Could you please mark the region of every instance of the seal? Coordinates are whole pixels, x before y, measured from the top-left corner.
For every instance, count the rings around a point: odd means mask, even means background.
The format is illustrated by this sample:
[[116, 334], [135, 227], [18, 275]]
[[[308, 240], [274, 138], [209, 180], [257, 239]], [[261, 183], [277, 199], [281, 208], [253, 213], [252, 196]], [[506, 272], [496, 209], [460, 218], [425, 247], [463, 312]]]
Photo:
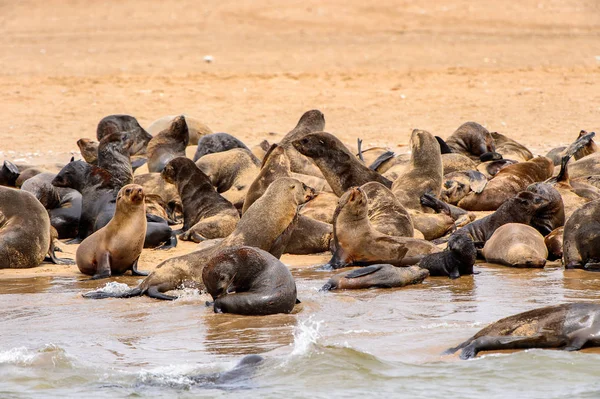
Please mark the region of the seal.
[[326, 192], [318, 192], [316, 196], [310, 201], [303, 205], [300, 210], [300, 214], [325, 223], [332, 224], [335, 211], [339, 199], [335, 194]]
[[529, 224], [539, 209], [542, 209], [548, 205], [548, 200], [539, 195], [529, 191], [522, 191], [514, 197], [508, 200], [497, 209], [494, 213], [472, 222], [463, 227], [460, 231], [467, 234], [476, 242], [485, 243], [500, 226], [509, 223], [516, 223]]
[[460, 126], [454, 133], [446, 139], [446, 143], [453, 152], [462, 154], [477, 160], [483, 155], [487, 153], [495, 153], [495, 143], [493, 138], [488, 130], [478, 123], [474, 122], [466, 122]]
[[[589, 139], [585, 139], [586, 141], [582, 147], [578, 148], [576, 152], [572, 153], [576, 161], [587, 156], [598, 152], [598, 148], [593, 139], [593, 134]], [[562, 146], [550, 150], [546, 156], [554, 161], [554, 165], [560, 165], [562, 158], [566, 155], [568, 147]], [[589, 135], [588, 131], [581, 130], [576, 141], [577, 141]]]
[[111, 133], [103, 137], [100, 141], [98, 147], [98, 157], [97, 166], [109, 172], [112, 178], [112, 181], [115, 187], [120, 188], [128, 184], [133, 184], [133, 171], [130, 159], [129, 149], [133, 144], [131, 138], [128, 134], [120, 133]]
[[241, 246], [222, 249], [216, 253], [206, 265], [202, 273], [202, 277], [207, 291], [214, 299], [213, 309], [215, 313], [229, 313], [245, 315], [265, 315], [281, 313], [291, 313], [297, 300], [297, 294], [295, 282], [288, 268], [274, 256], [264, 250], [247, 246]]
[[444, 176], [452, 173], [461, 172], [465, 172], [477, 169], [477, 164], [470, 158], [464, 155], [457, 153], [442, 153], [443, 172]]
[[252, 183], [256, 178], [260, 170], [260, 164], [250, 151], [245, 149], [235, 148], [227, 151], [205, 155], [196, 162], [197, 167], [208, 176], [211, 182], [222, 196], [233, 204], [237, 209], [242, 210], [247, 193]]
[[132, 184], [123, 187], [118, 193], [115, 212], [113, 217], [107, 225], [95, 232], [84, 240], [76, 250], [76, 262], [79, 269], [83, 274], [91, 275], [93, 279], [105, 278], [114, 275], [120, 275], [131, 269], [133, 275], [139, 275], [146, 276], [147, 274], [137, 270], [137, 263], [143, 248], [147, 225], [144, 204], [144, 196], [143, 187]]
[[51, 243], [50, 232], [51, 228], [50, 221], [47, 211], [42, 205], [31, 193], [21, 190], [0, 186], [0, 268], [32, 268], [41, 264], [49, 250]]
[[368, 217], [368, 200], [363, 188], [356, 187], [349, 190], [341, 197], [334, 218], [334, 253], [328, 264], [335, 269], [352, 265], [364, 265], [380, 263], [387, 263], [400, 266], [415, 264], [425, 255], [440, 251], [435, 245], [427, 241], [413, 238], [390, 236], [380, 233], [371, 226]]
[[289, 242], [286, 246], [284, 252], [290, 254], [303, 255], [327, 252], [330, 250], [331, 241], [333, 237], [333, 228], [331, 224], [318, 221], [308, 217], [299, 214], [297, 224], [293, 231]]
[[148, 162], [148, 169], [150, 173], [155, 172], [161, 172], [165, 165], [173, 158], [181, 156], [185, 156], [185, 150], [189, 142], [189, 134], [187, 125], [184, 116], [179, 116], [174, 119], [170, 125], [152, 138], [148, 144], [147, 148]]
[[460, 359], [467, 359], [475, 357], [479, 352], [489, 350], [544, 348], [560, 348], [567, 351], [576, 351], [586, 346], [600, 346], [600, 305], [589, 303], [571, 303], [540, 308], [510, 316], [493, 323], [481, 330], [471, 338], [457, 346], [446, 351], [445, 354], [452, 354], [462, 349]]
[[361, 187], [368, 199], [368, 218], [371, 225], [374, 229], [381, 233], [392, 236], [405, 237], [414, 237], [414, 226], [410, 215], [390, 190], [379, 182], [370, 182], [365, 184]]
[[97, 165], [98, 159], [98, 150], [99, 142], [86, 138], [80, 138], [77, 142], [77, 146], [79, 147], [81, 155], [85, 161], [92, 165]]
[[518, 223], [508, 223], [498, 228], [485, 244], [482, 253], [488, 263], [492, 263], [521, 268], [542, 268], [545, 266], [548, 253], [543, 236], [534, 228], [530, 226]]
[[229, 391], [232, 387], [238, 388], [238, 385], [232, 385], [235, 384], [241, 384], [241, 388], [245, 388], [245, 384], [252, 377], [258, 367], [264, 362], [264, 357], [254, 354], [245, 356], [233, 369], [223, 372], [196, 375], [187, 377], [193, 381], [193, 385], [209, 388], [222, 388]]
[[[213, 133], [211, 129], [197, 118], [187, 115], [183, 115], [187, 127], [189, 132], [189, 141], [188, 145], [197, 145], [203, 136]], [[151, 135], [155, 136], [168, 128], [177, 117], [176, 115], [171, 115], [160, 118], [156, 120], [149, 125], [147, 130]]]
[[152, 137], [147, 131], [142, 128], [135, 117], [128, 115], [110, 115], [105, 117], [98, 123], [96, 135], [98, 141], [100, 141], [106, 136], [113, 133], [127, 133], [132, 142], [131, 146], [129, 148], [129, 155], [144, 154], [149, 143]]
[[180, 223], [183, 215], [183, 206], [177, 188], [174, 184], [168, 183], [163, 179], [160, 173], [147, 173], [135, 176], [134, 177], [134, 183], [142, 186], [146, 195], [146, 196], [153, 195], [159, 196], [165, 204], [165, 208], [169, 220], [172, 220], [177, 223]]
[[600, 270], [600, 199], [586, 203], [574, 212], [568, 219], [564, 227], [563, 244], [563, 263], [567, 269], [576, 268], [593, 271]]
[[428, 271], [417, 266], [403, 267], [398, 267], [388, 264], [377, 264], [334, 275], [329, 280], [321, 289], [321, 291], [357, 289], [376, 288], [393, 288], [422, 283], [425, 278], [429, 275]]
[[297, 151], [292, 143], [311, 133], [324, 131], [325, 125], [325, 119], [323, 113], [318, 110], [310, 110], [303, 114], [294, 128], [283, 137], [279, 144], [285, 150], [286, 154], [290, 161], [292, 172], [316, 176], [323, 177], [319, 169], [308, 158]]
[[554, 230], [549, 234], [545, 237], [544, 241], [548, 251], [548, 260], [552, 261], [563, 258], [563, 245], [564, 225]]
[[303, 137], [292, 142], [295, 149], [303, 155], [312, 159], [320, 170], [335, 194], [339, 196], [343, 195], [350, 187], [356, 186], [360, 186], [370, 181], [376, 181], [388, 187], [391, 187], [391, 182], [378, 173], [368, 168], [352, 154], [340, 140], [332, 134], [324, 132], [309, 133]]
[[487, 184], [482, 193], [471, 193], [461, 200], [457, 205], [461, 208], [472, 211], [490, 211], [498, 209], [503, 203], [530, 185], [537, 182], [541, 182], [551, 177], [553, 172], [553, 164], [551, 160], [545, 157], [538, 157], [526, 162], [522, 162], [508, 166], [499, 171]]
[[179, 238], [185, 241], [193, 241], [197, 243], [206, 239], [221, 238], [226, 237], [233, 232], [240, 218], [238, 212], [235, 207], [218, 193], [212, 185], [209, 178], [199, 169], [193, 161], [185, 157], [178, 157], [173, 159], [166, 165], [161, 174], [165, 181], [176, 185], [183, 204], [183, 213], [184, 221], [182, 229], [184, 233]]
[[495, 160], [483, 162], [478, 165], [476, 169], [483, 174], [489, 179], [493, 178], [499, 172], [504, 168], [511, 165], [517, 164], [518, 162], [513, 160], [505, 159], [498, 159], [500, 160]]
[[418, 264], [418, 266], [429, 271], [429, 276], [447, 276], [452, 279], [458, 278], [462, 275], [468, 275], [473, 274], [473, 267], [476, 261], [477, 255], [477, 250], [472, 240], [467, 234], [455, 233], [449, 238], [447, 247], [444, 251], [427, 255]]
[[565, 218], [569, 218], [573, 213], [583, 205], [591, 200], [598, 198], [589, 191], [597, 189], [584, 182], [578, 183], [584, 186], [583, 190], [576, 190], [574, 186], [571, 184], [569, 170], [569, 162], [570, 156], [567, 155], [562, 158], [560, 171], [557, 176], [547, 180], [548, 183], [552, 184], [559, 194], [562, 200], [564, 210]]
[[183, 255], [167, 259], [157, 266], [153, 272], [136, 287], [122, 293], [111, 293], [100, 291], [95, 291], [84, 294], [84, 297], [98, 299], [110, 297], [124, 298], [145, 295], [158, 299], [173, 300], [175, 296], [165, 294], [165, 292], [182, 287], [192, 287], [203, 289], [202, 272], [207, 261], [220, 249], [235, 246], [252, 246], [267, 251], [277, 258], [281, 256], [290, 239], [291, 235], [297, 224], [297, 207], [314, 197], [314, 191], [295, 179], [289, 178], [281, 178], [271, 184], [263, 196], [256, 201], [241, 218], [233, 233], [216, 245], [205, 247], [199, 250]]
[[495, 146], [495, 151], [500, 154], [501, 154], [503, 158], [508, 159], [515, 160], [519, 162], [525, 162], [530, 160], [534, 157], [530, 150], [521, 144], [514, 140], [504, 135], [497, 132], [492, 132], [491, 135], [494, 140]]
[[[197, 149], [193, 158], [194, 163], [203, 156], [209, 154], [227, 151], [234, 148], [241, 148], [250, 151], [250, 149], [241, 141], [235, 137], [227, 133], [213, 133], [202, 136], [198, 141]], [[259, 162], [257, 157], [256, 162]]]
[[488, 180], [481, 172], [474, 170], [470, 170], [466, 171], [454, 172], [447, 174], [445, 174], [443, 178], [444, 182], [442, 191], [439, 199], [447, 203], [455, 205], [462, 199], [467, 196], [470, 192], [481, 193], [487, 184]]
[[20, 172], [17, 166], [11, 162], [6, 159], [3, 163], [2, 168], [0, 168], [0, 186], [4, 186], [15, 187], [17, 179], [19, 178]]
[[527, 187], [527, 191], [535, 193], [545, 198], [548, 204], [537, 211], [529, 224], [541, 233], [541, 234], [545, 236], [549, 234], [555, 229], [565, 224], [565, 210], [562, 197], [557, 189], [546, 183], [535, 183]]

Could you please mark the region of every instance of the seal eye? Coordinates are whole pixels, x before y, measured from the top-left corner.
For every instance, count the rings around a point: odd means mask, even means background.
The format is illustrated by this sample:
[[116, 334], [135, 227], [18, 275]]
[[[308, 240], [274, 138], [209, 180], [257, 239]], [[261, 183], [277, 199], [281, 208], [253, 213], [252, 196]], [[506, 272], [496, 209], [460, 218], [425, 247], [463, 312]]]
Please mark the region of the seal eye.
[[308, 144], [308, 140], [309, 139], [305, 138], [300, 141], [304, 144]]
[[125, 192], [127, 196], [128, 195], [131, 193], [131, 189], [127, 189]]

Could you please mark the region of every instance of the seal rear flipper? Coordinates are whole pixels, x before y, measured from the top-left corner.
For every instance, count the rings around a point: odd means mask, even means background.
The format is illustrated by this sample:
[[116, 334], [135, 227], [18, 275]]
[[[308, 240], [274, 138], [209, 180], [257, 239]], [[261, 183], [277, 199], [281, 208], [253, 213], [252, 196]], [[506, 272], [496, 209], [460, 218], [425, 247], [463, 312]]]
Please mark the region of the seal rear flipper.
[[49, 250], [48, 254], [44, 260], [49, 259], [50, 262], [54, 264], [61, 265], [73, 265], [77, 263], [72, 259], [68, 258], [58, 258], [54, 252], [58, 249], [53, 245], [52, 244]]
[[137, 269], [138, 265], [139, 258], [134, 261], [134, 262], [131, 269], [133, 277], [134, 276], [148, 276], [149, 274], [149, 272], [140, 271]]
[[441, 154], [446, 154], [453, 153], [452, 149], [451, 149], [443, 139], [438, 136], [434, 136], [438, 143], [440, 147]]
[[444, 202], [438, 199], [434, 195], [426, 193], [421, 196], [420, 201], [421, 205], [433, 209], [437, 213], [443, 213], [451, 217], [451, 211], [448, 205]]
[[368, 275], [376, 272], [382, 269], [383, 265], [381, 264], [377, 264], [379, 265], [368, 266], [358, 269], [352, 271], [345, 275], [344, 278], [349, 279], [357, 278], [360, 277]]
[[457, 351], [462, 349], [472, 342], [473, 338], [471, 338], [467, 340], [458, 345], [458, 346], [450, 348], [443, 352], [442, 355], [450, 355], [456, 353]]
[[359, 138], [357, 138], [357, 143], [358, 153], [357, 155], [360, 160], [364, 165], [365, 161], [362, 152], [362, 144], [363, 140]]
[[150, 286], [146, 292], [146, 296], [147, 295], [152, 298], [156, 299], [167, 300], [174, 300], [178, 298], [175, 296], [167, 295], [161, 292], [160, 291], [160, 286]]
[[583, 133], [586, 131], [581, 131], [580, 134], [584, 134], [576, 140], [565, 150], [564, 154], [570, 158], [574, 156], [579, 151], [585, 147], [590, 144], [595, 135], [595, 132]]
[[480, 162], [484, 162], [501, 160], [503, 159], [502, 155], [496, 152], [486, 152], [479, 157]]
[[111, 276], [111, 262], [110, 253], [106, 250], [101, 256], [97, 264], [96, 269], [96, 273], [92, 276], [91, 280], [101, 279], [103, 278], [107, 278]]
[[141, 296], [143, 292], [140, 287], [136, 287], [132, 289], [123, 293], [113, 293], [101, 291], [92, 291], [81, 295], [85, 298], [92, 299], [118, 298], [128, 298], [132, 297]]
[[395, 154], [391, 151], [387, 151], [376, 158], [370, 166], [369, 164], [369, 169], [377, 171], [378, 168], [385, 162], [393, 158], [397, 154]]

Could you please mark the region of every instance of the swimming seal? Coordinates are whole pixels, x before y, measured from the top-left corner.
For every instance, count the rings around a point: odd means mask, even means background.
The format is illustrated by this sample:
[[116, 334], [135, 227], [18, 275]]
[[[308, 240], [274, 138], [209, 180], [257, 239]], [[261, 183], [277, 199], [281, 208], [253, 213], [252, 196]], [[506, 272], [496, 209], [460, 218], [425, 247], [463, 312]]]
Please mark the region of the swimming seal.
[[356, 289], [377, 288], [395, 288], [420, 283], [429, 275], [428, 271], [417, 266], [403, 267], [398, 267], [388, 264], [377, 264], [332, 276], [329, 280], [320, 290], [322, 291]]
[[137, 270], [137, 263], [143, 248], [147, 225], [144, 204], [144, 196], [143, 187], [133, 184], [125, 186], [119, 191], [116, 202], [116, 207], [114, 215], [108, 224], [85, 239], [76, 250], [76, 260], [79, 270], [84, 274], [91, 275], [94, 280], [122, 274], [129, 270], [135, 275], [145, 276], [148, 274]]
[[571, 303], [540, 308], [510, 316], [493, 323], [481, 330], [471, 338], [457, 346], [446, 351], [445, 354], [452, 354], [462, 349], [460, 359], [469, 359], [475, 357], [480, 351], [512, 349], [547, 348], [558, 348], [568, 351], [576, 351], [586, 346], [600, 346], [600, 305], [589, 303]]
[[214, 300], [214, 313], [231, 313], [245, 315], [264, 315], [280, 313], [290, 313], [293, 309], [297, 299], [296, 286], [292, 275], [286, 266], [268, 252], [254, 247], [243, 246], [227, 248], [219, 251], [207, 263], [202, 273], [202, 277], [207, 290]]

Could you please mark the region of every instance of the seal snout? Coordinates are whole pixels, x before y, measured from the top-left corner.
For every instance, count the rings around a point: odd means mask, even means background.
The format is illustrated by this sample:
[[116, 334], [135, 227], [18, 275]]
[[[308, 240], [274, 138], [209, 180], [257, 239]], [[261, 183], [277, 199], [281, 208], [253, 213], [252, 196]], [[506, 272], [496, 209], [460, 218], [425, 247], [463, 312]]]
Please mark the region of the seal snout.
[[144, 202], [145, 194], [142, 186], [134, 184], [130, 184], [123, 187], [119, 193], [119, 197], [125, 196], [133, 203], [138, 204]]

